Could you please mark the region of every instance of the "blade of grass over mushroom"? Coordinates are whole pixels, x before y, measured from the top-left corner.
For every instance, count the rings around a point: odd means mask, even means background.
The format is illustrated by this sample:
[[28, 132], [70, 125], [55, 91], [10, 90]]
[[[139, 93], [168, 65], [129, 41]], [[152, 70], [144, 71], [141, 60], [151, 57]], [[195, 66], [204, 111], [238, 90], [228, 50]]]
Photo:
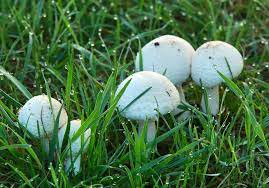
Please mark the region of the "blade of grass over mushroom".
[[211, 110], [209, 105], [209, 101], [207, 89], [205, 87], [202, 91], [203, 93], [204, 101], [206, 109], [206, 112], [209, 114], [211, 114]]
[[[114, 109], [115, 109], [118, 102], [128, 86], [131, 81], [131, 79], [130, 79], [119, 92], [112, 103], [111, 107], [109, 108], [107, 112], [108, 112], [109, 115], [106, 116], [109, 117], [108, 119], [107, 117], [104, 125], [110, 123], [108, 122], [109, 120], [110, 119], [110, 122], [117, 118], [117, 115], [115, 116], [111, 119], [112, 118], [108, 116], [112, 116], [113, 114]], [[111, 84], [113, 80], [111, 78]], [[110, 81], [107, 82], [110, 83]]]
[[129, 107], [134, 103], [146, 93], [153, 87], [150, 87], [148, 88], [140, 94], [135, 98], [127, 105], [119, 112], [121, 113], [122, 112]]
[[235, 93], [235, 95], [241, 99], [245, 98], [244, 97], [244, 94], [243, 93], [240, 89], [232, 80], [228, 78], [220, 72], [218, 70], [218, 73], [222, 78], [230, 89]]
[[49, 144], [49, 161], [52, 161], [54, 156], [54, 151], [59, 148], [58, 135], [59, 125], [60, 117], [63, 107], [62, 105], [57, 115], [56, 119], [54, 118], [55, 119], [53, 131], [51, 142]]
[[26, 87], [13, 76], [8, 72], [1, 66], [0, 67], [0, 73], [2, 74], [14, 84], [24, 95], [27, 99], [33, 98], [32, 97], [32, 96], [30, 92], [26, 89]]
[[[44, 72], [42, 72], [42, 76], [45, 83], [46, 93], [46, 94], [48, 97], [51, 109], [53, 109], [52, 106], [51, 100], [52, 96], [51, 98], [51, 93], [49, 85], [46, 78], [44, 74]], [[55, 117], [54, 118], [55, 120]]]
[[148, 121], [146, 121], [142, 131], [141, 135], [138, 135], [137, 130], [136, 132], [136, 127], [132, 126], [133, 133], [134, 137], [133, 148], [134, 146], [134, 155], [135, 159], [134, 163], [135, 167], [140, 166], [142, 162], [143, 157], [143, 153], [144, 153], [148, 152], [146, 150], [145, 137], [148, 126]]
[[224, 57], [225, 59], [226, 64], [228, 68], [232, 78], [234, 78], [230, 65], [226, 57]]

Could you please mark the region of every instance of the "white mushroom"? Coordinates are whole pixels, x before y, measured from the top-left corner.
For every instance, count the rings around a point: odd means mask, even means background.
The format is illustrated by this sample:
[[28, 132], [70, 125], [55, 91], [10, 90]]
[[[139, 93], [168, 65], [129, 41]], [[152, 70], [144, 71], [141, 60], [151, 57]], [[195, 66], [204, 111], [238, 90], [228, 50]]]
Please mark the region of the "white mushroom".
[[[88, 146], [90, 141], [91, 129], [87, 129], [84, 133], [84, 135], [82, 135], [73, 142], [71, 144], [70, 142], [72, 138], [81, 126], [81, 120], [74, 120], [70, 122], [69, 141], [67, 147], [68, 147], [66, 165], [65, 163], [65, 168], [67, 172], [71, 172], [70, 171], [72, 168], [75, 175], [76, 174], [78, 173], [80, 169], [81, 157], [81, 153], [85, 152], [85, 151]], [[68, 126], [65, 126], [61, 128], [58, 134], [59, 147], [60, 146], [61, 148], [63, 141], [64, 137], [67, 127]]]
[[220, 41], [211, 41], [204, 44], [197, 49], [193, 57], [191, 74], [192, 72], [192, 78], [196, 84], [201, 85], [207, 89], [208, 96], [203, 96], [201, 104], [203, 112], [207, 112], [206, 106], [205, 104], [205, 100], [208, 99], [208, 105], [212, 114], [212, 115], [216, 115], [219, 110], [219, 85], [224, 81], [220, 76], [217, 71], [221, 72], [222, 74], [231, 79], [236, 77], [242, 72], [243, 66], [243, 60], [242, 56], [238, 50], [230, 44]]
[[[38, 137], [44, 142], [45, 146], [45, 151], [48, 152], [49, 144], [49, 140], [53, 132], [55, 124], [59, 123], [59, 128], [60, 128], [65, 125], [66, 125], [68, 118], [67, 114], [65, 110], [62, 106], [62, 104], [55, 99], [51, 97], [51, 104], [47, 95], [39, 95], [32, 98], [28, 101], [26, 103], [19, 111], [18, 113], [18, 117], [19, 123], [27, 129], [33, 136]], [[59, 113], [59, 122], [55, 122], [57, 121], [56, 120]]]
[[142, 71], [133, 74], [124, 80], [118, 87], [116, 93], [118, 94], [128, 82], [129, 80], [130, 82], [125, 91], [121, 97], [118, 103], [118, 107], [123, 116], [129, 119], [138, 121], [140, 125], [140, 131], [146, 121], [148, 120], [147, 141], [150, 142], [154, 140], [156, 134], [156, 130], [155, 121], [158, 120], [158, 113], [165, 114], [175, 109], [180, 102], [180, 98], [176, 88], [166, 77], [160, 74], [154, 72], [146, 71]]
[[[153, 40], [146, 44], [141, 50], [142, 58], [142, 63], [141, 60], [140, 53], [137, 54], [135, 63], [136, 71], [144, 70], [145, 71], [151, 71], [156, 72], [162, 74], [168, 78], [178, 89], [180, 96], [182, 102], [186, 102], [184, 93], [182, 88], [182, 84], [187, 80], [190, 75], [192, 57], [195, 51], [193, 47], [185, 40], [176, 36], [170, 35], [164, 35]], [[175, 114], [179, 113], [179, 110], [176, 110]]]

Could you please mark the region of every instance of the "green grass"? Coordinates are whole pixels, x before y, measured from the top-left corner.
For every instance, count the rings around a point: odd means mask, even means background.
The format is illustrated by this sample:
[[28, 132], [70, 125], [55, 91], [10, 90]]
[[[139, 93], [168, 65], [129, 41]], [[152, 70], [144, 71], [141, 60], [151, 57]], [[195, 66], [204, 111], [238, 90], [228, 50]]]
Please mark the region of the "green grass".
[[[92, 1], [83, 0], [57, 1], [33, 1], [27, 0], [15, 1], [1, 0], [0, 5], [0, 125], [0, 185], [4, 187], [82, 187], [87, 186], [102, 187], [268, 187], [269, 179], [269, 149], [268, 145], [269, 129], [269, 62], [269, 51], [268, 44], [269, 0], [220, 1], [200, 0], [189, 1], [185, 0], [148, 3], [148, 1], [118, 1], [114, 0]], [[146, 145], [143, 138], [137, 135], [137, 124], [121, 117], [116, 108], [118, 98], [114, 95], [118, 84], [133, 72], [135, 56], [140, 47], [152, 39], [163, 34], [173, 34], [186, 39], [196, 48], [207, 40], [224, 40], [236, 46], [245, 57], [245, 69], [238, 79], [232, 81], [225, 78], [225, 82], [221, 88], [221, 113], [215, 118], [198, 111], [202, 90], [189, 80], [184, 86], [186, 96], [191, 105], [184, 108], [192, 112], [191, 120], [181, 123], [176, 121], [172, 115], [163, 116], [158, 124], [158, 136], [154, 143]], [[27, 132], [17, 126], [17, 111], [30, 97], [42, 93], [48, 94], [64, 103], [70, 119], [81, 118], [84, 123], [76, 137], [89, 127], [93, 130], [90, 144], [83, 158], [82, 171], [76, 176], [68, 176], [64, 171], [63, 162], [67, 151], [56, 151], [54, 155], [47, 156], [43, 150], [40, 141], [31, 137]], [[157, 152], [148, 153], [148, 147], [154, 152], [157, 143]]]

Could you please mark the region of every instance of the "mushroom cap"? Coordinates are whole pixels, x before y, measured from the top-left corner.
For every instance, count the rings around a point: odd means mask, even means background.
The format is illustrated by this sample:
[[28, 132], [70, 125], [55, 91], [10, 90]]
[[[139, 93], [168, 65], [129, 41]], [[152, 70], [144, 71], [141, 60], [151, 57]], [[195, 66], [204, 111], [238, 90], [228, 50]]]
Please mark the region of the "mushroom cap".
[[[84, 143], [81, 142], [82, 136], [81, 136], [75, 140], [75, 141], [71, 143], [71, 148], [72, 154], [76, 154], [80, 152], [80, 151], [83, 146], [83, 152], [88, 147], [90, 140], [91, 130], [89, 127], [84, 133], [84, 138], [83, 136], [84, 142]], [[69, 137], [71, 140], [72, 138], [81, 126], [81, 120], [77, 119], [79, 120], [73, 120], [70, 122], [70, 126]], [[58, 137], [59, 145], [61, 148], [63, 141], [64, 137], [67, 127], [66, 125], [59, 130]], [[69, 153], [68, 154], [69, 156]]]
[[[175, 109], [180, 102], [179, 94], [176, 88], [169, 79], [162, 75], [154, 72], [146, 71], [142, 71], [133, 74], [125, 79], [118, 87], [116, 93], [117, 95], [130, 79], [131, 80], [125, 91], [118, 102], [118, 107], [124, 117], [134, 120], [138, 120], [155, 119], [158, 117], [158, 112], [165, 114]], [[143, 93], [145, 93], [135, 101], [134, 100]], [[134, 101], [131, 105], [127, 107], [132, 101]], [[149, 90], [145, 92], [148, 88]]]
[[193, 56], [192, 65], [192, 71], [191, 69], [192, 78], [196, 84], [200, 85], [202, 83], [203, 86], [208, 88], [217, 86], [223, 82], [223, 80], [220, 76], [217, 71], [221, 72], [223, 74], [227, 77], [231, 79], [236, 77], [242, 72], [243, 66], [243, 60], [242, 56], [238, 50], [234, 47], [226, 42], [218, 41], [211, 41], [206, 43], [205, 43], [197, 49]]
[[53, 98], [51, 98], [51, 104], [50, 106], [49, 98], [48, 96], [43, 94], [44, 95], [39, 95], [34, 97], [27, 101], [25, 105], [19, 110], [18, 115], [18, 119], [21, 125], [25, 127], [30, 133], [37, 137], [42, 137], [49, 136], [53, 133], [54, 127], [57, 117], [60, 111], [59, 122], [59, 128], [66, 124], [68, 119], [67, 113], [60, 102]]
[[[176, 36], [170, 35], [164, 35], [149, 42], [141, 49], [143, 66], [142, 70], [147, 71], [151, 71], [159, 73], [165, 75], [172, 83], [176, 85], [181, 84], [190, 76], [192, 56], [195, 51], [193, 47], [185, 40]], [[140, 53], [138, 53], [136, 57], [135, 67], [136, 71], [140, 71]]]

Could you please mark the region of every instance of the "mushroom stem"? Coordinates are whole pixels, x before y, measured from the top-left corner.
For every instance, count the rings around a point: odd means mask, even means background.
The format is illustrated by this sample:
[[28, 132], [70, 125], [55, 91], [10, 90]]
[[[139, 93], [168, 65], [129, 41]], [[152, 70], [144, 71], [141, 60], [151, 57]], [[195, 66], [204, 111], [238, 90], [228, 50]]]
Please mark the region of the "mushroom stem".
[[[210, 113], [210, 111], [213, 116], [217, 115], [219, 111], [219, 86], [216, 86], [212, 88], [206, 88], [207, 94], [207, 96], [206, 97], [203, 93], [201, 104], [201, 105], [203, 112], [208, 113]], [[207, 108], [205, 100], [208, 99], [208, 110]]]
[[[79, 157], [78, 155], [76, 159], [75, 158], [76, 156], [68, 157], [66, 163], [65, 168], [66, 172], [70, 173], [73, 168], [73, 171], [75, 175], [79, 172], [80, 169], [81, 157], [79, 154]], [[72, 164], [73, 161], [73, 166]]]
[[[148, 121], [147, 134], [147, 142], [152, 142], [155, 138], [157, 130], [156, 129], [155, 121], [154, 120], [150, 120]], [[145, 121], [139, 121], [139, 132], [138, 130], [139, 135], [141, 135], [143, 130]]]

